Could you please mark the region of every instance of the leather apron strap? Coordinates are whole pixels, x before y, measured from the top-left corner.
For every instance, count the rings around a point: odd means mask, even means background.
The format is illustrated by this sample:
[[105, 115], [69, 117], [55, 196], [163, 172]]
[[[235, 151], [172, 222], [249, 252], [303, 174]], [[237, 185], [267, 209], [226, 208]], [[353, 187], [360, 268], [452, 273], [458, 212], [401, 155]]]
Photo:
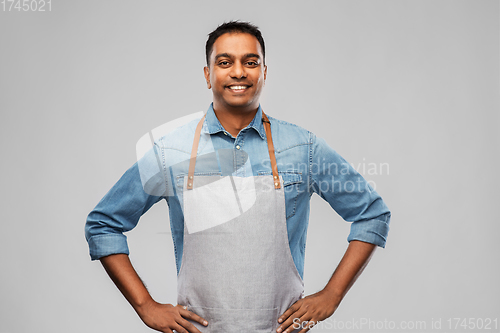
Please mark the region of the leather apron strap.
[[193, 144], [191, 154], [189, 167], [188, 174], [188, 180], [187, 189], [190, 190], [193, 188], [193, 180], [194, 176], [195, 168], [197, 153], [199, 142], [201, 131], [206, 115], [206, 113], [201, 119], [197, 125], [193, 141]]
[[[270, 122], [266, 114], [262, 110], [262, 119], [264, 126], [270, 158], [271, 165], [275, 188], [276, 189], [280, 189], [281, 187], [280, 179], [278, 174], [278, 170], [276, 160], [274, 147], [272, 137]], [[197, 153], [201, 131], [206, 115], [206, 113], [199, 122], [196, 128], [192, 149], [188, 173], [188, 179], [187, 190], [193, 189], [193, 185], [195, 168]]]
[[262, 120], [264, 124], [264, 128], [265, 130], [270, 158], [271, 165], [273, 176], [274, 181], [275, 189], [280, 189], [281, 187], [276, 160], [275, 156], [275, 152], [273, 143], [271, 131], [270, 122], [266, 114], [262, 111]]

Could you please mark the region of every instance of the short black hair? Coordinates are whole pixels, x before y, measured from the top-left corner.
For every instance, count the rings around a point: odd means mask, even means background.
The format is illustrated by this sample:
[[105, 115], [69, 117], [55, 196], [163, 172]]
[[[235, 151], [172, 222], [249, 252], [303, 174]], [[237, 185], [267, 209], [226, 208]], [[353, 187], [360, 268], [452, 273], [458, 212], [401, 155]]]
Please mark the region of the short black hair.
[[249, 22], [233, 21], [228, 21], [230, 22], [225, 22], [217, 27], [216, 29], [209, 34], [206, 44], [206, 56], [207, 66], [209, 66], [209, 60], [215, 41], [222, 35], [226, 33], [247, 33], [253, 35], [259, 42], [262, 50], [263, 56], [263, 61], [265, 65], [265, 45], [264, 40], [260, 31], [258, 27]]

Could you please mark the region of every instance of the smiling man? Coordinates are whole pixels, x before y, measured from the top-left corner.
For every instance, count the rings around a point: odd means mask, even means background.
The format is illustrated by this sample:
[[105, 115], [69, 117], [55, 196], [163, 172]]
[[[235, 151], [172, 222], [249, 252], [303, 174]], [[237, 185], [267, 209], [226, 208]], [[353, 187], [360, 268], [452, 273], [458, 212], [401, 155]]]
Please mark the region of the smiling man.
[[[165, 136], [156, 141], [150, 164], [160, 163], [163, 174], [155, 180], [155, 188], [166, 187], [162, 193], [152, 193], [143, 186], [138, 164], [131, 167], [89, 215], [87, 219], [86, 234], [92, 260], [99, 259], [112, 279], [147, 326], [162, 332], [306, 332], [317, 323], [331, 316], [370, 259], [377, 245], [384, 248], [389, 227], [390, 212], [381, 198], [357, 172], [323, 140], [312, 133], [295, 125], [267, 116], [260, 105], [259, 100], [267, 75], [264, 41], [258, 28], [246, 22], [230, 22], [221, 25], [209, 35], [206, 46], [207, 66], [203, 69], [207, 87], [213, 91], [213, 102], [204, 116], [177, 129], [174, 134]], [[135, 227], [141, 215], [163, 198], [169, 206], [178, 277], [178, 305], [156, 303], [148, 292], [129, 261], [127, 244], [123, 233]], [[303, 281], [306, 236], [309, 217], [310, 198], [313, 193], [320, 194], [343, 219], [352, 223], [346, 253], [324, 289], [305, 297]], [[208, 137], [210, 145], [200, 143]]]

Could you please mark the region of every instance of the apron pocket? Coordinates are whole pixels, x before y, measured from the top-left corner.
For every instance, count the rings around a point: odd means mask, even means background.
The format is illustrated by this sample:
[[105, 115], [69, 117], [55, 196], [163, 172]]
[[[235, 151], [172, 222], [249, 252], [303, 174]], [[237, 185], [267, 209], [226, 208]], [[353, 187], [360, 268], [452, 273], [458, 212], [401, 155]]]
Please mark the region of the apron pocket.
[[208, 321], [209, 325], [205, 327], [195, 322], [192, 323], [203, 333], [243, 332], [262, 333], [270, 333], [275, 332], [278, 326], [277, 321], [279, 317], [278, 308], [268, 309], [231, 309], [209, 308], [204, 307], [188, 306], [188, 310], [192, 311]]

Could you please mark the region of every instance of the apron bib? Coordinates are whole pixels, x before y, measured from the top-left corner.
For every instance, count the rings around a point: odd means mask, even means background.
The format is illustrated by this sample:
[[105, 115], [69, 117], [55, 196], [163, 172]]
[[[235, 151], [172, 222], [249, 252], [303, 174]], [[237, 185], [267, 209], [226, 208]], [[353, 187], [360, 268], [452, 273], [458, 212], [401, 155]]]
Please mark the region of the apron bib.
[[195, 176], [194, 173], [200, 133], [205, 117], [201, 119], [196, 129], [188, 175], [184, 180], [183, 194], [184, 208], [184, 245], [182, 262], [178, 278], [178, 304], [185, 305], [192, 311], [208, 321], [207, 327], [191, 322], [203, 333], [239, 332], [272, 333], [277, 329], [279, 316], [295, 302], [303, 296], [303, 282], [296, 268], [289, 248], [285, 212], [285, 198], [282, 179], [278, 173], [272, 141], [270, 126], [267, 116], [263, 113], [263, 119], [268, 145], [273, 175], [245, 177], [221, 176]]

